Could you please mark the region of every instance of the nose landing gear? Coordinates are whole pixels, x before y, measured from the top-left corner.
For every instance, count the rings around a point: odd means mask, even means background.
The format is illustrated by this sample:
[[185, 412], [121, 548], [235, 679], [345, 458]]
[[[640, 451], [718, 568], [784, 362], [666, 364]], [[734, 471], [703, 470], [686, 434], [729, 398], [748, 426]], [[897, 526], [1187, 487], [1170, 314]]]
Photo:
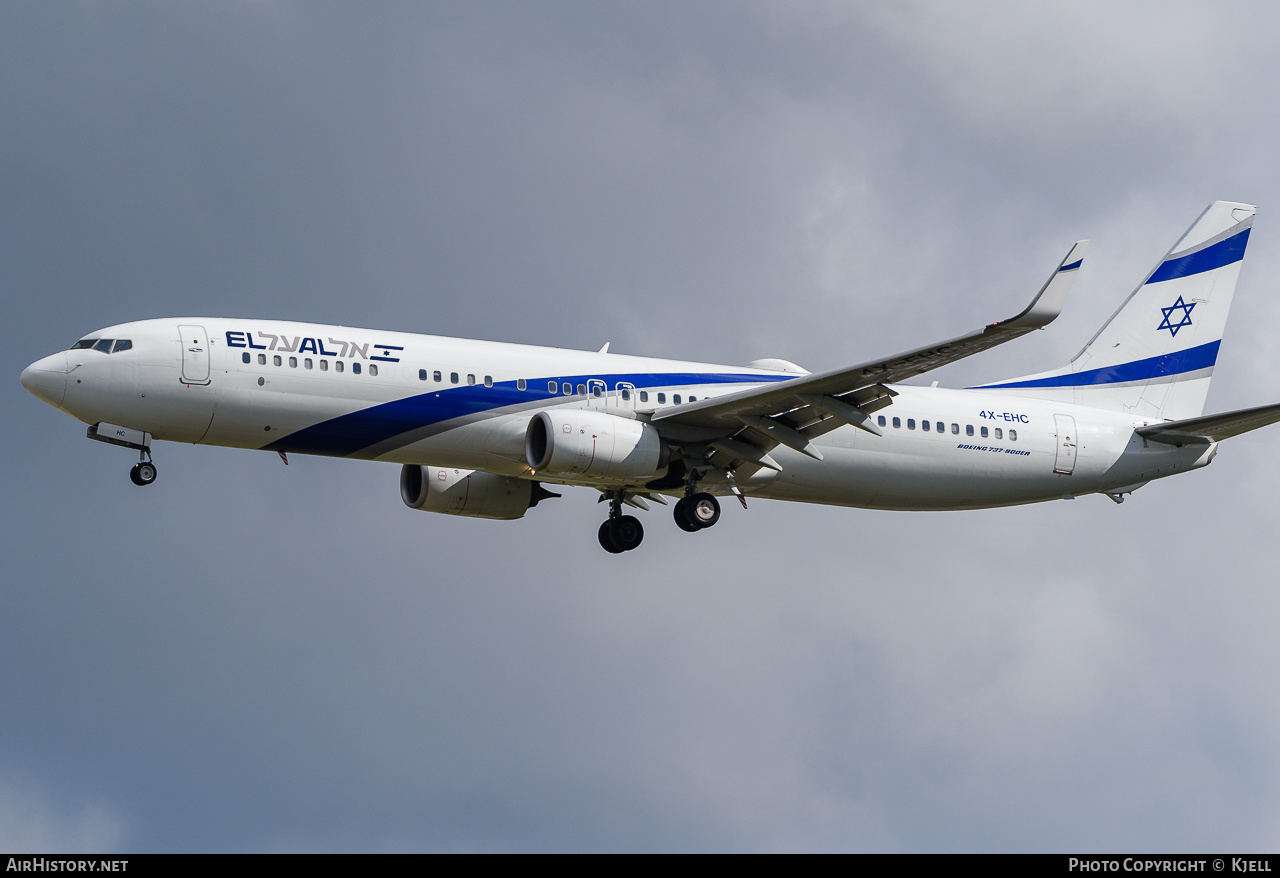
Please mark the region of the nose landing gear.
[[130, 479], [135, 485], [142, 486], [146, 486], [152, 484], [155, 480], [157, 476], [157, 470], [154, 464], [149, 460], [142, 460], [137, 463], [131, 468], [130, 475]]
[[130, 472], [130, 479], [136, 485], [144, 487], [153, 483], [157, 476], [157, 469], [151, 459], [150, 444], [151, 435], [146, 432], [104, 423], [90, 425], [87, 431], [87, 438], [122, 447], [133, 449], [139, 451], [139, 462], [134, 465]]

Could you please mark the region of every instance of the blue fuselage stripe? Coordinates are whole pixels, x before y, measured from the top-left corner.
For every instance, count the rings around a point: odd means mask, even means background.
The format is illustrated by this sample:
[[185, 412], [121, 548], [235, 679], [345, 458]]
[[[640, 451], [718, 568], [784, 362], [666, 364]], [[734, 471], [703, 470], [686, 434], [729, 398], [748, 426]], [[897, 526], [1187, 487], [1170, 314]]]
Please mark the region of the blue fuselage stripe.
[[[518, 390], [514, 381], [499, 382], [490, 387], [479, 385], [448, 386], [432, 385], [429, 391], [376, 405], [307, 427], [269, 444], [266, 449], [335, 456], [348, 456], [396, 436], [436, 424], [509, 406], [560, 399], [567, 402], [586, 398], [577, 394], [577, 386], [607, 380], [610, 387], [616, 388], [619, 383], [631, 385], [638, 389], [683, 387], [722, 384], [757, 384], [794, 379], [795, 375], [778, 376], [725, 373], [644, 373], [636, 374], [565, 376], [528, 379], [526, 391]], [[571, 395], [549, 391], [548, 384], [553, 381], [561, 388], [568, 382], [575, 392]]]
[[1205, 272], [1237, 262], [1243, 258], [1251, 229], [1246, 229], [1237, 234], [1206, 248], [1181, 257], [1168, 259], [1160, 265], [1147, 281], [1148, 284], [1160, 282]]
[[1188, 373], [1211, 367], [1215, 364], [1221, 340], [1189, 349], [1108, 367], [1040, 379], [985, 386], [981, 389], [1001, 389], [1067, 387], [1098, 385], [1143, 381], [1155, 378]]

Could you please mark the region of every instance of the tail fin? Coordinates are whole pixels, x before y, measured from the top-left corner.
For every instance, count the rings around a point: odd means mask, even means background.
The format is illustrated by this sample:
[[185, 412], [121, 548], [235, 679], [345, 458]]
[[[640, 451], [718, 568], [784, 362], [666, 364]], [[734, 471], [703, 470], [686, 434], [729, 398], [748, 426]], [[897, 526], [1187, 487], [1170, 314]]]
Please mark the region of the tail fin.
[[1255, 206], [1229, 202], [1213, 202], [1075, 358], [1059, 369], [986, 385], [981, 388], [1173, 420], [1196, 417], [1201, 415], [1252, 224]]

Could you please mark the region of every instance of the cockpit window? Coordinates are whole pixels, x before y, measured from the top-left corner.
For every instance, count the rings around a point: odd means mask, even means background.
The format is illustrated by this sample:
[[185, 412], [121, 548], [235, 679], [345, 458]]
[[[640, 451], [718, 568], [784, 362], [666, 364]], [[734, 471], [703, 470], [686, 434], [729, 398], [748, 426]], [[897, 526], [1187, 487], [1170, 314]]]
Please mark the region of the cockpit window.
[[93, 349], [106, 353], [110, 353], [113, 340], [111, 339], [102, 339], [93, 344]]
[[76, 342], [69, 350], [79, 350], [92, 348], [96, 343], [98, 339], [83, 339]]
[[112, 349], [112, 353], [114, 353], [129, 350], [132, 348], [132, 341], [127, 339], [120, 339], [115, 341], [114, 347]]

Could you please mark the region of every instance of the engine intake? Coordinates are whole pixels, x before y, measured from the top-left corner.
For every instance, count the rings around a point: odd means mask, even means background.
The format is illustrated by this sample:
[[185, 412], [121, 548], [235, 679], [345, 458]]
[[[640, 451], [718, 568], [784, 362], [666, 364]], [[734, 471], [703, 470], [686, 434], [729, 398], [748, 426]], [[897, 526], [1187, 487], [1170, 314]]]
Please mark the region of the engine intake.
[[412, 509], [472, 517], [506, 520], [520, 519], [541, 497], [553, 496], [531, 481], [470, 470], [429, 466], [403, 465], [400, 479], [400, 491], [403, 502]]
[[668, 445], [650, 424], [593, 410], [562, 409], [540, 412], [532, 418], [526, 431], [525, 448], [526, 463], [537, 473], [557, 478], [598, 482], [622, 482], [649, 481], [659, 476], [666, 469], [669, 455]]

